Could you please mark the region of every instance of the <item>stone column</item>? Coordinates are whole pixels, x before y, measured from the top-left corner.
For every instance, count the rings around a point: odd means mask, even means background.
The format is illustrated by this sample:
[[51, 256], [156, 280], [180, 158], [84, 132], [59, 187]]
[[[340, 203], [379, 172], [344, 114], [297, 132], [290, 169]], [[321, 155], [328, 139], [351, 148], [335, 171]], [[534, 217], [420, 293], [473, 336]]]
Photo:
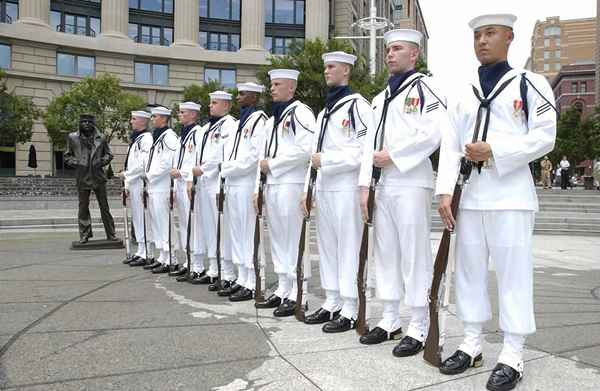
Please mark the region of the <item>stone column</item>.
[[264, 50], [265, 25], [264, 14], [264, 0], [242, 0], [241, 23], [241, 50]]
[[37, 25], [43, 27], [50, 28], [49, 23], [50, 0], [21, 0], [19, 3], [19, 15], [18, 22]]
[[199, 20], [199, 4], [198, 0], [176, 0], [174, 7], [174, 40], [173, 45], [178, 46], [198, 46]]
[[[305, 0], [305, 39], [312, 39], [319, 38], [327, 42], [329, 33], [329, 0]], [[323, 3], [327, 3], [325, 7]]]
[[101, 35], [104, 36], [124, 39], [128, 39], [128, 32], [129, 10], [127, 1], [119, 0], [102, 0], [101, 7]]

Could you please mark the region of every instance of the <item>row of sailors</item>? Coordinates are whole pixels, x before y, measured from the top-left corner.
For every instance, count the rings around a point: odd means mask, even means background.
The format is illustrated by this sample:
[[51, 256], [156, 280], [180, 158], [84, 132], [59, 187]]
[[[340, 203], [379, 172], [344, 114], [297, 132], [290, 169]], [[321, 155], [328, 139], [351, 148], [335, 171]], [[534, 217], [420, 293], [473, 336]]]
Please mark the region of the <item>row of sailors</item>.
[[[376, 191], [374, 258], [376, 297], [384, 302], [380, 323], [360, 339], [361, 344], [376, 344], [402, 335], [399, 306], [402, 299], [412, 314], [400, 343], [393, 350], [395, 356], [411, 356], [422, 350], [428, 327], [428, 296], [433, 266], [430, 238], [432, 192], [439, 197], [442, 220], [457, 233], [456, 264], [456, 299], [458, 316], [464, 323], [465, 339], [456, 352], [444, 361], [440, 369], [445, 374], [463, 373], [467, 368], [481, 365], [482, 324], [492, 318], [487, 289], [488, 259], [494, 260], [498, 282], [500, 326], [504, 332], [504, 346], [486, 387], [493, 390], [512, 390], [523, 375], [522, 355], [525, 337], [536, 330], [533, 309], [531, 242], [537, 199], [528, 163], [553, 150], [556, 128], [552, 89], [542, 76], [523, 70], [512, 69], [506, 60], [516, 17], [506, 14], [480, 16], [472, 20], [476, 56], [481, 64], [477, 77], [451, 109], [435, 79], [414, 71], [423, 36], [415, 30], [393, 30], [386, 33], [386, 65], [391, 76], [387, 87], [370, 102], [349, 88], [350, 76], [356, 57], [341, 51], [323, 54], [328, 91], [324, 109], [315, 117], [310, 108], [294, 98], [299, 71], [287, 69], [269, 71], [274, 114], [270, 117], [256, 106], [263, 87], [253, 83], [238, 84], [239, 121], [229, 115], [232, 96], [222, 90], [210, 94], [210, 122], [200, 127], [200, 106], [190, 101], [179, 105], [180, 137], [168, 126], [171, 110], [159, 107], [149, 112], [133, 112], [131, 122], [134, 132], [123, 176], [130, 196], [136, 233], [143, 232], [142, 179], [148, 184], [151, 241], [160, 255], [149, 266], [143, 235], [137, 235], [138, 251], [130, 265], [142, 265], [156, 273], [168, 273], [179, 280], [204, 285], [233, 301], [252, 300], [255, 283], [253, 244], [257, 186], [261, 174], [266, 175], [265, 202], [273, 265], [278, 280], [275, 291], [263, 301], [254, 303], [257, 308], [275, 308], [274, 316], [291, 316], [296, 306], [296, 261], [303, 214], [307, 212], [305, 184], [311, 167], [318, 170], [316, 194], [320, 280], [326, 299], [319, 309], [306, 317], [306, 324], [324, 323], [323, 332], [341, 332], [353, 329], [357, 314], [357, 265], [363, 223], [367, 218], [367, 197], [374, 167], [383, 170]], [[188, 271], [184, 259], [173, 260], [169, 244], [169, 192], [171, 179], [175, 186], [175, 206], [179, 220], [178, 247], [185, 250], [193, 178], [197, 178], [192, 236], [193, 263]], [[458, 221], [451, 213], [450, 204], [462, 157], [480, 163], [463, 194]], [[226, 190], [222, 247], [222, 286], [217, 286], [217, 206], [215, 200], [222, 177]], [[441, 146], [436, 184], [430, 157]], [[151, 120], [154, 132], [144, 131]]]

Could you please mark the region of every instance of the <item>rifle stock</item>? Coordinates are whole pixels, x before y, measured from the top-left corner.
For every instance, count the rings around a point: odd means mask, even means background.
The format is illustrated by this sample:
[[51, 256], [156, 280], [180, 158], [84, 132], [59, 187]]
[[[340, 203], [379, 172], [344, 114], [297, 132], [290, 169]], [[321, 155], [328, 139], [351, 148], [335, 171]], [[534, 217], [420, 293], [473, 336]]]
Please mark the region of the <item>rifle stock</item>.
[[309, 222], [312, 205], [312, 197], [317, 175], [317, 170], [311, 167], [311, 171], [307, 191], [306, 205], [307, 215], [303, 218], [299, 242], [297, 263], [296, 267], [297, 279], [297, 292], [295, 314], [296, 320], [304, 322], [306, 307], [304, 304], [304, 285], [305, 281], [303, 260], [304, 256], [306, 239], [306, 230]]
[[[146, 216], [147, 214], [148, 200], [147, 183], [145, 178], [141, 180], [143, 181], [143, 187], [142, 198], [144, 211], [143, 216], [143, 220], [144, 242], [144, 247], [146, 256], [146, 260], [147, 262], [150, 258], [150, 254], [148, 252], [147, 235]], [[145, 168], [145, 164], [144, 162], [144, 166]]]
[[261, 236], [260, 232], [262, 220], [263, 202], [263, 193], [266, 180], [266, 175], [261, 172], [257, 201], [257, 213], [255, 223], [254, 237], [253, 260], [255, 276], [255, 301], [258, 302], [264, 301], [264, 288], [262, 285], [262, 274], [263, 272], [261, 262], [265, 262], [259, 256]]
[[223, 213], [224, 201], [225, 197], [224, 190], [224, 178], [220, 178], [220, 183], [219, 192], [216, 198], [218, 214], [217, 225], [217, 233], [216, 253], [218, 273], [217, 276], [217, 286], [222, 290], [222, 274], [221, 269], [222, 265], [221, 255], [221, 236]]
[[129, 231], [128, 215], [127, 208], [127, 198], [125, 186], [125, 182], [123, 180], [122, 183], [123, 186], [122, 195], [123, 217], [124, 221], [124, 234], [126, 254], [126, 259], [131, 259], [131, 247]]
[[190, 208], [189, 207], [187, 230], [186, 245], [187, 267], [187, 272], [188, 280], [191, 275], [191, 246], [190, 244], [191, 240], [190, 235], [191, 237], [191, 229], [193, 222], [194, 211], [197, 180], [197, 176], [194, 176], [193, 179], [191, 191]]
[[169, 256], [169, 266], [172, 267], [172, 253], [173, 249], [172, 242], [172, 225], [173, 219], [172, 214], [173, 216], [174, 193], [174, 181], [172, 177], [170, 181], [169, 202], [169, 218], [168, 225], [169, 229], [168, 234]]
[[[440, 334], [444, 335], [445, 330], [440, 330], [439, 318], [440, 302], [440, 287], [445, 276], [449, 271], [447, 270], [448, 264], [450, 246], [453, 232], [447, 228], [445, 228], [439, 245], [434, 264], [432, 283], [429, 293], [429, 312], [430, 320], [428, 333], [424, 348], [424, 360], [435, 367], [441, 366], [441, 356], [444, 344], [440, 344]], [[458, 181], [455, 186], [451, 203], [451, 208], [452, 214], [456, 221], [460, 201], [464, 184], [467, 183], [473, 166], [471, 163], [467, 163], [464, 159], [461, 162], [461, 171]], [[445, 286], [447, 291], [449, 286]]]

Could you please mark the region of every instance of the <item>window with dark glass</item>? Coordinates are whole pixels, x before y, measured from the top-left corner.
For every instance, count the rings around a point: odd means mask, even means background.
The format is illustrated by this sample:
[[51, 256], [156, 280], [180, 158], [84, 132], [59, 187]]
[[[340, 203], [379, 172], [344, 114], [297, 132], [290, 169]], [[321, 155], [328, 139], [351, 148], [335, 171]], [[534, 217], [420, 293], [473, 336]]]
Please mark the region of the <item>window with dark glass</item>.
[[207, 67], [204, 71], [204, 81], [207, 82], [212, 81], [216, 81], [220, 83], [224, 88], [231, 89], [235, 88], [236, 82], [236, 71], [232, 69], [209, 68]]
[[173, 12], [173, 0], [129, 0], [129, 8], [138, 9], [146, 11], [157, 12], [172, 14]]
[[240, 46], [240, 34], [227, 33], [200, 31], [199, 34], [199, 42], [200, 46], [204, 48], [209, 50], [230, 51], [235, 51], [239, 50]]
[[578, 91], [578, 83], [576, 82], [572, 82], [571, 85], [571, 93], [577, 93]]
[[241, 5], [241, 0], [199, 0], [200, 14], [200, 18], [205, 18], [229, 20], [240, 21]]
[[265, 49], [273, 54], [287, 54], [292, 43], [297, 42], [301, 44], [304, 42], [304, 38], [294, 37], [286, 37], [270, 36], [266, 36], [264, 41], [264, 45]]
[[5, 69], [6, 69], [10, 68], [11, 64], [11, 46], [9, 45], [4, 44], [0, 44], [0, 68]]
[[145, 25], [141, 24], [129, 23], [128, 28], [128, 36], [136, 42], [147, 44], [169, 46], [173, 41], [173, 29], [169, 27]]
[[135, 62], [135, 82], [141, 84], [168, 85], [168, 64], [159, 64], [139, 62]]
[[101, 31], [101, 24], [100, 20], [101, 14], [101, 6], [100, 2], [91, 0], [74, 2], [72, 1], [66, 1], [52, 0], [49, 21], [51, 28], [56, 31], [72, 34], [91, 36], [97, 36]]
[[580, 92], [583, 93], [587, 93], [587, 86], [586, 82], [581, 82], [580, 87]]
[[56, 62], [57, 74], [68, 76], [80, 76], [78, 77], [93, 76], [95, 73], [95, 57], [63, 53], [57, 53], [57, 60]]
[[305, 4], [305, 0], [265, 0], [265, 17], [266, 23], [285, 24], [304, 24]]
[[0, 23], [13, 23], [17, 21], [18, 17], [18, 0], [0, 0]]

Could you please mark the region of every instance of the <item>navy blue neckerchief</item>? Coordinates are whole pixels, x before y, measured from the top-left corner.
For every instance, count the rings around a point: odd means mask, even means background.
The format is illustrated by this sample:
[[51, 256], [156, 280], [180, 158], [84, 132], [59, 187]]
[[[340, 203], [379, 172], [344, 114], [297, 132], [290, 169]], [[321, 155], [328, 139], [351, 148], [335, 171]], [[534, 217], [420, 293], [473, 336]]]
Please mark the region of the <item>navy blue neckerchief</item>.
[[484, 65], [479, 67], [478, 71], [480, 84], [484, 97], [488, 97], [494, 88], [504, 75], [512, 69], [507, 61], [502, 61], [494, 64]]
[[394, 74], [390, 77], [388, 81], [388, 85], [390, 90], [390, 94], [392, 94], [412, 75], [416, 73], [416, 69], [413, 69], [408, 71], [396, 74]]
[[352, 94], [351, 88], [346, 85], [340, 86], [330, 87], [327, 92], [326, 101], [326, 106], [327, 110], [331, 110], [339, 100], [347, 96]]

